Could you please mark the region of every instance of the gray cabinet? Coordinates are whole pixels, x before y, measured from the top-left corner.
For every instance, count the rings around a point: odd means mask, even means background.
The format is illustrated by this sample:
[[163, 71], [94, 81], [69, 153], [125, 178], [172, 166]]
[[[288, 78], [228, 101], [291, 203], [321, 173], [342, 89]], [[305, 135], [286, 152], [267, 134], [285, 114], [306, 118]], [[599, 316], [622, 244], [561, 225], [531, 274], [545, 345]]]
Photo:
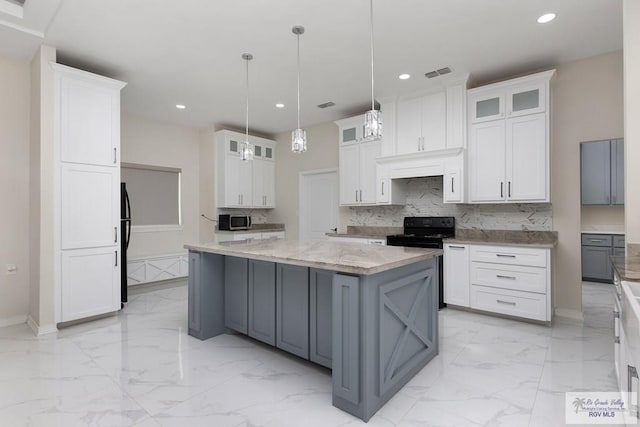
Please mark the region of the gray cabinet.
[[225, 323], [226, 327], [245, 334], [248, 334], [248, 318], [247, 314], [248, 308], [248, 259], [226, 256], [224, 258], [224, 303]]
[[312, 361], [328, 368], [332, 368], [332, 284], [335, 273], [330, 271], [311, 268], [310, 271], [310, 296], [309, 300], [310, 306], [310, 332], [309, 359]]
[[271, 345], [275, 345], [276, 341], [276, 303], [275, 299], [276, 295], [275, 283], [276, 271], [276, 264], [272, 262], [253, 260], [249, 260], [248, 297], [248, 335], [251, 337]]
[[582, 205], [624, 205], [624, 143], [622, 139], [581, 143], [581, 199]]
[[309, 268], [285, 264], [277, 264], [276, 283], [276, 323], [277, 327], [276, 342], [277, 347], [304, 358], [309, 359]]
[[189, 335], [202, 339], [206, 339], [224, 332], [224, 309], [223, 300], [219, 297], [223, 292], [224, 261], [223, 257], [191, 251], [189, 256], [188, 303], [188, 329]]
[[608, 247], [590, 246], [582, 246], [582, 276], [583, 280], [599, 281], [608, 282], [612, 282], [612, 269], [610, 259], [609, 259], [612, 254], [612, 248]]
[[611, 200], [613, 205], [624, 205], [624, 139], [618, 139], [611, 141], [611, 188], [612, 196]]
[[582, 280], [613, 283], [613, 271], [610, 259], [611, 255], [618, 256], [624, 255], [625, 239], [625, 235], [595, 234], [582, 234]]

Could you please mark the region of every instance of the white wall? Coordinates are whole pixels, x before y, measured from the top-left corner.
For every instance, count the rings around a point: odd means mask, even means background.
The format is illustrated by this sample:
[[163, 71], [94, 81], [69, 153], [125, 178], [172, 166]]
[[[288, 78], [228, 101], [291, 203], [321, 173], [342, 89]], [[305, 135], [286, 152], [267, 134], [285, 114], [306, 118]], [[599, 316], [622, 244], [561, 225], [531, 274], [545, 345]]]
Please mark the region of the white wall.
[[[128, 254], [131, 257], [146, 256], [184, 252], [183, 244], [199, 242], [200, 164], [200, 132], [196, 129], [124, 114], [121, 123], [121, 162], [178, 168], [182, 169], [181, 186], [182, 216], [182, 230], [171, 231], [137, 232], [132, 233]], [[133, 216], [135, 214], [135, 200], [131, 200]]]
[[[299, 173], [305, 171], [334, 168], [338, 168], [338, 127], [332, 121], [314, 126], [306, 127], [308, 146], [307, 152], [298, 154], [291, 152], [291, 132], [285, 132], [276, 136], [277, 145], [276, 152], [276, 208], [268, 213], [268, 222], [285, 224], [287, 239], [297, 239], [299, 235], [298, 211], [299, 207]], [[346, 217], [348, 213], [346, 209], [341, 209], [340, 230], [346, 229], [347, 222]]]
[[557, 80], [554, 92], [553, 130], [551, 150], [552, 166], [552, 188], [553, 224], [559, 235], [557, 251], [555, 294], [555, 303], [559, 314], [578, 317], [582, 307], [581, 272], [581, 240], [580, 161], [580, 142], [614, 138], [623, 135], [622, 52], [618, 51], [564, 64], [557, 67]]
[[[1, 202], [0, 215], [0, 298], [0, 325], [25, 322], [29, 309], [29, 166], [30, 98], [30, 62], [0, 57], [0, 125], [0, 198]], [[8, 263], [16, 264], [18, 269], [15, 275], [6, 275], [6, 267]]]
[[636, 0], [623, 0], [624, 73], [625, 159], [625, 220], [627, 243], [640, 244], [640, 169], [638, 165], [640, 161], [640, 24], [640, 3]]

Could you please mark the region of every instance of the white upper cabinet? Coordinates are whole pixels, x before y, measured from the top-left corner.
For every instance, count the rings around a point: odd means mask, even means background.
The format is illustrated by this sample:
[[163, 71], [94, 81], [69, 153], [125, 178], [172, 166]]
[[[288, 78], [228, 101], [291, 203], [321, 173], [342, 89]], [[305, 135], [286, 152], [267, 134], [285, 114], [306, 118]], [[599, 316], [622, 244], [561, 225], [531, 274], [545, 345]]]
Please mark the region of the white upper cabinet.
[[339, 197], [340, 205], [344, 206], [363, 205], [372, 205], [376, 203], [376, 159], [380, 153], [380, 141], [370, 141], [357, 144], [351, 144], [340, 147], [339, 152], [339, 167], [340, 193]]
[[250, 143], [254, 145], [254, 161], [243, 161], [240, 156], [240, 146], [246, 135], [236, 132], [224, 130], [216, 132], [216, 195], [218, 208], [275, 208], [275, 141], [249, 136]]
[[518, 117], [506, 121], [506, 132], [507, 200], [514, 201], [545, 201], [548, 197], [546, 189], [549, 175], [547, 157], [546, 130], [546, 118], [544, 113]]
[[550, 202], [550, 177], [549, 148], [550, 122], [549, 94], [551, 81], [556, 71], [553, 70], [470, 90], [468, 94], [469, 104], [469, 142], [468, 146], [469, 202], [476, 203], [523, 202]]
[[275, 167], [274, 146], [272, 142], [261, 138], [252, 137], [251, 140], [254, 145], [254, 159], [252, 163], [253, 189], [253, 197], [252, 199], [254, 207], [271, 208], [275, 207]]
[[118, 166], [120, 161], [120, 90], [124, 87], [125, 83], [88, 73], [58, 64], [53, 64], [57, 82], [58, 101], [57, 118], [59, 125], [60, 151], [61, 161], [107, 166]]
[[441, 85], [433, 86], [429, 90], [402, 97], [392, 97], [380, 100], [380, 105], [383, 112], [383, 132], [381, 154], [384, 157], [401, 156], [409, 154], [423, 154], [428, 157], [432, 153], [447, 149], [461, 149], [466, 147], [467, 103], [467, 83], [469, 75], [446, 80]]
[[504, 119], [471, 125], [469, 132], [469, 147], [468, 160], [470, 202], [495, 202], [505, 200], [506, 154], [505, 137], [505, 124]]
[[545, 112], [547, 104], [546, 99], [546, 84], [542, 81], [519, 85], [508, 89], [506, 93], [507, 107], [507, 117], [514, 117]]
[[359, 128], [364, 122], [364, 116], [362, 115], [334, 122], [339, 126], [340, 141], [339, 154], [339, 186], [340, 192], [339, 199], [340, 205], [346, 206], [368, 204], [376, 204], [376, 188], [377, 184], [376, 171], [376, 160], [381, 154], [381, 140], [364, 140], [357, 134], [353, 139], [350, 129]]
[[485, 92], [474, 95], [469, 95], [470, 115], [471, 123], [477, 123], [504, 118], [504, 113], [505, 109], [504, 104], [504, 90], [498, 89], [499, 90]]
[[399, 100], [397, 105], [396, 144], [396, 154], [403, 154], [437, 150], [446, 148], [446, 111], [446, 92], [442, 91], [420, 97]]

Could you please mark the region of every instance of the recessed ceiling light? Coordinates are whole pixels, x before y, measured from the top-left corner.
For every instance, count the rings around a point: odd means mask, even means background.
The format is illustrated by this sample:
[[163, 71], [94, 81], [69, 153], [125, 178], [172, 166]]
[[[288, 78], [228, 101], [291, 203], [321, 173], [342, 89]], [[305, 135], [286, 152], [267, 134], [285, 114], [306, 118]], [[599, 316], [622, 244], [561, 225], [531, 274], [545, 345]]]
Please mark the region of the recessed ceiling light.
[[537, 20], [538, 23], [547, 23], [555, 19], [556, 15], [555, 13], [548, 13], [539, 17]]
[[404, 73], [399, 75], [399, 79], [404, 80], [409, 79], [411, 77], [410, 74]]
[[274, 105], [276, 106], [275, 107], [279, 108], [283, 108], [286, 106], [282, 103], [278, 103]]
[[181, 104], [176, 104], [175, 108], [176, 107], [178, 109], [182, 110], [186, 108], [186, 106]]

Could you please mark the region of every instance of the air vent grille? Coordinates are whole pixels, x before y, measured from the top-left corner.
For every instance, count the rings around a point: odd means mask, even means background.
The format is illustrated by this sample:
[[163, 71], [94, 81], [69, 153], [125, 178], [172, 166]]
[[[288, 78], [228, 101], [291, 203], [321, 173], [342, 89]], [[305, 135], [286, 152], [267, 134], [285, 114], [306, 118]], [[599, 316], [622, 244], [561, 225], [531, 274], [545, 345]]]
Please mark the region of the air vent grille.
[[445, 67], [425, 73], [425, 77], [430, 78], [434, 78], [443, 75], [451, 73], [452, 71], [450, 67]]
[[330, 101], [328, 102], [327, 102], [317, 105], [318, 108], [324, 109], [330, 107], [332, 107], [336, 105], [334, 102]]

